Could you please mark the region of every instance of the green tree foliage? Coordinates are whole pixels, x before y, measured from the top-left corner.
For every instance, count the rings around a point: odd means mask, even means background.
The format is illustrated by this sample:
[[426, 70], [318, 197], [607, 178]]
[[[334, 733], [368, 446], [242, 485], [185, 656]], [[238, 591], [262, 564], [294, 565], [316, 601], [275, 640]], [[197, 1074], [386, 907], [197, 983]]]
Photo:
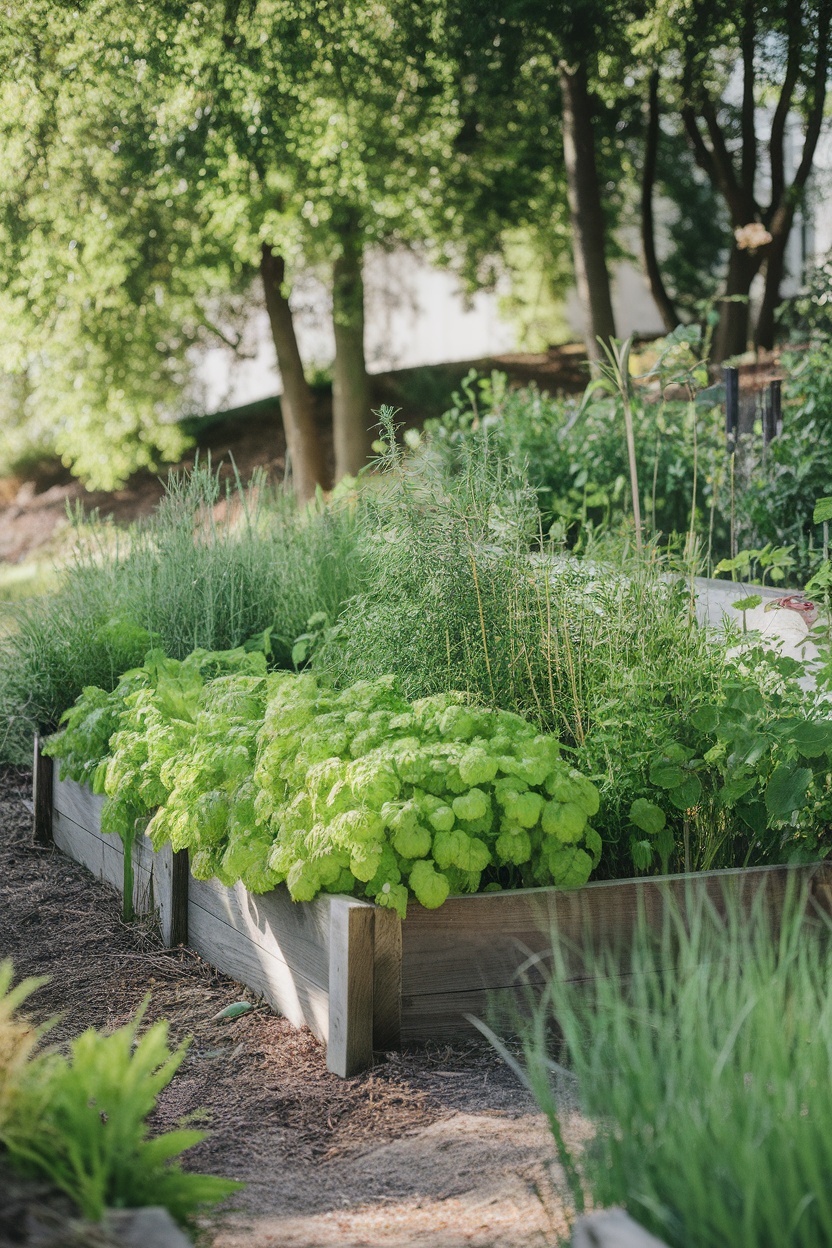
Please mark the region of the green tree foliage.
[[[824, 0], [805, 5], [786, 0], [773, 4], [728, 1], [685, 8], [655, 0], [642, 23], [635, 47], [639, 54], [664, 60], [666, 105], [681, 119], [696, 163], [723, 200], [733, 236], [726, 231], [723, 244], [727, 255], [725, 295], [747, 297], [753, 278], [765, 268], [765, 289], [755, 331], [757, 346], [773, 346], [774, 319], [785, 269], [785, 249], [813, 167], [823, 119], [829, 74], [831, 4]], [[745, 350], [749, 333], [748, 303], [742, 297], [724, 304], [714, 348], [717, 359]], [[793, 170], [787, 156], [787, 129], [795, 117], [801, 124]], [[755, 225], [756, 236], [738, 232]]]
[[[135, 147], [141, 130], [141, 83], [120, 75], [121, 52], [116, 34], [97, 5], [83, 12], [49, 4], [16, 4], [8, 5], [0, 45], [2, 84], [0, 88], [0, 227], [5, 261], [0, 279], [0, 314], [4, 328], [0, 356], [10, 399], [19, 398], [11, 425], [32, 424], [36, 441], [54, 446], [86, 479], [109, 489], [137, 467], [179, 457], [185, 439], [172, 421], [187, 402], [187, 349], [200, 333], [192, 299], [182, 280], [188, 270], [172, 264], [161, 243], [169, 234], [188, 232], [187, 218], [178, 220], [178, 204], [153, 197], [144, 172], [125, 177], [119, 162], [125, 133]], [[125, 17], [121, 40], [124, 49], [136, 42]]]
[[[335, 330], [345, 367], [336, 366], [337, 475], [357, 469], [368, 451], [370, 415], [364, 391], [362, 255], [367, 245], [420, 236], [459, 122], [441, 61], [411, 40], [385, 4], [262, 3], [256, 6], [212, 1], [184, 7], [161, 0], [142, 5], [143, 21], [118, 0], [98, 0], [78, 10], [17, 8], [3, 45], [4, 64], [2, 224], [9, 262], [3, 281], [3, 316], [14, 329], [3, 362], [10, 373], [27, 377], [27, 407], [60, 428], [59, 447], [88, 481], [112, 487], [137, 465], [180, 452], [182, 437], [169, 421], [181, 413], [194, 345], [228, 338], [228, 297], [246, 297], [267, 248], [282, 261], [275, 282], [278, 298], [287, 301], [286, 269], [317, 262], [334, 270]], [[313, 434], [289, 449], [314, 456]], [[111, 442], [127, 448], [114, 457]]]

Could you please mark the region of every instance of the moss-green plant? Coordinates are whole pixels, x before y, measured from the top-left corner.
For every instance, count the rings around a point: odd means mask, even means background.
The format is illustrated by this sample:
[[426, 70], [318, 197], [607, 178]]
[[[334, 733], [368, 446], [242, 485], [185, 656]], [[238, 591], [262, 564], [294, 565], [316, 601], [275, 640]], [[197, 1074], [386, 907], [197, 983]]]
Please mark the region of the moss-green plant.
[[203, 1132], [184, 1129], [150, 1137], [146, 1122], [162, 1090], [171, 1082], [186, 1053], [187, 1041], [172, 1051], [167, 1044], [168, 1024], [162, 1020], [140, 1031], [145, 1007], [126, 1025], [108, 1034], [89, 1029], [72, 1041], [68, 1055], [54, 1050], [33, 1052], [40, 1033], [14, 1014], [22, 1002], [43, 981], [28, 980], [11, 990], [12, 968], [9, 962], [0, 964], [0, 1141], [14, 1163], [26, 1171], [44, 1176], [68, 1194], [88, 1219], [99, 1220], [106, 1207], [135, 1207], [162, 1204], [181, 1222], [207, 1203], [215, 1203], [241, 1186], [237, 1182], [183, 1171], [179, 1162], [181, 1154], [205, 1137]]
[[[95, 730], [101, 722], [100, 690], [87, 689], [51, 748], [74, 778], [85, 779], [94, 765], [94, 786], [107, 793], [100, 826], [123, 836], [127, 861], [138, 818], [150, 819], [147, 830], [155, 847], [189, 848], [192, 874], [264, 892], [285, 881], [294, 900], [311, 901], [320, 891], [360, 893], [405, 916], [409, 896], [432, 909], [451, 893], [525, 885], [575, 886], [585, 883], [601, 855], [601, 840], [589, 821], [598, 811], [599, 797], [592, 783], [560, 756], [559, 742], [513, 713], [473, 705], [465, 693], [444, 693], [412, 703], [402, 697], [392, 676], [335, 690], [311, 674], [265, 673], [264, 656], [237, 652], [236, 672], [202, 683], [199, 662], [226, 658], [196, 652], [189, 661], [164, 661], [165, 680], [133, 673], [107, 698], [112, 734], [106, 742]], [[100, 752], [94, 762], [83, 758], [88, 748]]]
[[[364, 536], [367, 588], [346, 605], [336, 634], [315, 653], [312, 666], [343, 682], [395, 672], [409, 698], [460, 688], [485, 703], [518, 713], [556, 735], [602, 792], [601, 812], [596, 824], [605, 848], [599, 873], [614, 877], [645, 870], [725, 867], [776, 860], [804, 850], [807, 820], [828, 795], [822, 772], [796, 823], [779, 819], [774, 837], [756, 819], [767, 781], [780, 762], [795, 762], [781, 720], [796, 728], [818, 712], [797, 680], [800, 665], [788, 660], [767, 662], [757, 652], [731, 656], [729, 639], [709, 637], [696, 621], [691, 580], [651, 542], [639, 558], [612, 542], [598, 543], [580, 560], [534, 530], [534, 499], [523, 477], [485, 438], [461, 445], [452, 470], [428, 448], [412, 459], [390, 453], [386, 473], [367, 510]], [[737, 724], [738, 734], [764, 727], [765, 743], [746, 791], [723, 803], [724, 768], [712, 749], [717, 743], [698, 710], [722, 708], [723, 721], [737, 717], [725, 703], [755, 706], [753, 719]], [[678, 785], [669, 785], [661, 762], [680, 768]]]

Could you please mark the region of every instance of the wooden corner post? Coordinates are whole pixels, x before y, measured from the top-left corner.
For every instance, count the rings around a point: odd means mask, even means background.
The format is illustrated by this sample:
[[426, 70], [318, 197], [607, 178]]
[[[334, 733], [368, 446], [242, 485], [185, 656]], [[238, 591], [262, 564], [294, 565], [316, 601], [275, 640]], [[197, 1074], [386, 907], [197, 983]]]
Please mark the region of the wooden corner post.
[[341, 1077], [349, 1077], [372, 1065], [373, 1043], [374, 921], [374, 906], [346, 897], [332, 897], [330, 913], [329, 1015], [329, 1030], [327, 1046], [327, 1068]]
[[53, 845], [53, 779], [54, 773], [53, 760], [42, 753], [42, 743], [39, 735], [35, 735], [34, 742], [33, 775], [33, 790], [34, 824], [33, 837], [35, 844], [49, 846]]

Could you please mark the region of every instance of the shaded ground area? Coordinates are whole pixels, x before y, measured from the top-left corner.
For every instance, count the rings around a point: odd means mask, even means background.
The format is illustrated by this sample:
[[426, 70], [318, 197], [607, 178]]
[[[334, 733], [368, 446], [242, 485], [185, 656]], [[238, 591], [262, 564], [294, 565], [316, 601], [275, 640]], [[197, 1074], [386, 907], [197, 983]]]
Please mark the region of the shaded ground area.
[[[42, 464], [30, 480], [0, 479], [0, 562], [14, 563], [41, 553], [47, 557], [67, 524], [67, 508], [81, 504], [86, 512], [97, 510], [123, 524], [150, 513], [161, 496], [162, 486], [157, 475], [140, 471], [123, 489], [110, 493], [90, 493], [57, 461]], [[428, 417], [439, 415], [448, 407], [451, 395], [472, 366], [485, 375], [495, 368], [506, 372], [517, 385], [533, 381], [550, 392], [580, 393], [586, 383], [585, 355], [582, 347], [565, 346], [540, 354], [520, 354], [401, 370], [372, 376], [374, 408], [385, 402], [401, 409], [400, 419], [408, 425], [420, 425]], [[285, 471], [285, 443], [277, 397], [192, 422], [191, 430], [202, 457], [210, 452], [213, 462], [235, 463], [243, 480], [248, 480], [256, 468], [263, 468], [274, 482], [282, 479]], [[326, 389], [316, 391], [318, 423], [331, 461], [331, 393]], [[192, 451], [178, 468], [193, 464]]]
[[[113, 1027], [125, 1022], [149, 993], [148, 1019], [169, 1018], [172, 1042], [191, 1035], [190, 1053], [155, 1113], [155, 1129], [170, 1129], [186, 1118], [212, 1134], [190, 1154], [189, 1166], [246, 1180], [247, 1189], [207, 1227], [215, 1248], [323, 1248], [327, 1245], [402, 1248], [432, 1245], [521, 1248], [556, 1242], [555, 1231], [564, 1228], [562, 1210], [550, 1176], [551, 1143], [545, 1125], [509, 1071], [486, 1045], [434, 1046], [408, 1053], [380, 1055], [372, 1072], [344, 1081], [326, 1071], [324, 1051], [308, 1031], [298, 1031], [262, 1006], [232, 1022], [213, 1021], [220, 1008], [249, 994], [185, 949], [164, 950], [152, 928], [121, 925], [116, 894], [62, 855], [32, 847], [28, 773], [0, 769], [0, 958], [13, 957], [18, 976], [49, 973], [51, 980], [31, 1001], [37, 1018], [62, 1014], [51, 1038], [64, 1042], [88, 1026]], [[573, 1115], [572, 1131], [582, 1134], [581, 1122]]]

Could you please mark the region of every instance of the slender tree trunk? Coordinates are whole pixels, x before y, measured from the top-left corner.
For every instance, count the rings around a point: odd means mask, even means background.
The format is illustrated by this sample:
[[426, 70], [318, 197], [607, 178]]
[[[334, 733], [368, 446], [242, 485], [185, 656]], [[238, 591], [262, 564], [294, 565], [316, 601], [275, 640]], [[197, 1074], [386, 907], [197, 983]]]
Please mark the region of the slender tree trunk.
[[315, 419], [313, 395], [305, 377], [294, 328], [291, 310], [284, 292], [285, 260], [264, 243], [261, 249], [260, 269], [269, 319], [283, 385], [281, 409], [288, 454], [290, 459], [294, 491], [299, 501], [305, 501], [314, 495], [317, 486], [326, 487], [328, 483], [324, 452]]
[[679, 323], [679, 316], [664, 284], [656, 252], [653, 198], [660, 132], [658, 87], [659, 83], [659, 70], [654, 68], [650, 76], [647, 109], [647, 124], [641, 192], [641, 216], [643, 260], [652, 295], [667, 331], [672, 332]]
[[370, 430], [372, 423], [370, 388], [364, 353], [364, 291], [362, 265], [363, 257], [362, 242], [356, 228], [347, 225], [339, 234], [341, 250], [333, 265], [333, 319], [335, 343], [335, 355], [333, 379], [333, 418], [336, 481], [346, 475], [355, 475], [366, 463], [370, 452], [372, 439]]
[[792, 223], [791, 213], [782, 233], [775, 235], [767, 250], [765, 289], [756, 327], [755, 341], [756, 347], [770, 350], [774, 347], [776, 325], [775, 314], [781, 302], [780, 289], [785, 270], [785, 254]]
[[596, 162], [591, 103], [585, 65], [579, 64], [573, 67], [561, 62], [559, 69], [563, 116], [563, 140], [573, 244], [573, 256], [577, 291], [585, 315], [587, 352], [592, 363], [599, 361], [603, 355], [597, 339], [608, 340], [616, 335], [606, 258], [606, 246], [603, 210]]
[[752, 282], [762, 263], [762, 257], [757, 253], [741, 250], [735, 246], [730, 255], [726, 286], [726, 296], [745, 296], [745, 301], [726, 301], [721, 304], [720, 317], [715, 336], [712, 354], [713, 361], [718, 364], [729, 357], [742, 354], [748, 349], [750, 314], [747, 300]]

